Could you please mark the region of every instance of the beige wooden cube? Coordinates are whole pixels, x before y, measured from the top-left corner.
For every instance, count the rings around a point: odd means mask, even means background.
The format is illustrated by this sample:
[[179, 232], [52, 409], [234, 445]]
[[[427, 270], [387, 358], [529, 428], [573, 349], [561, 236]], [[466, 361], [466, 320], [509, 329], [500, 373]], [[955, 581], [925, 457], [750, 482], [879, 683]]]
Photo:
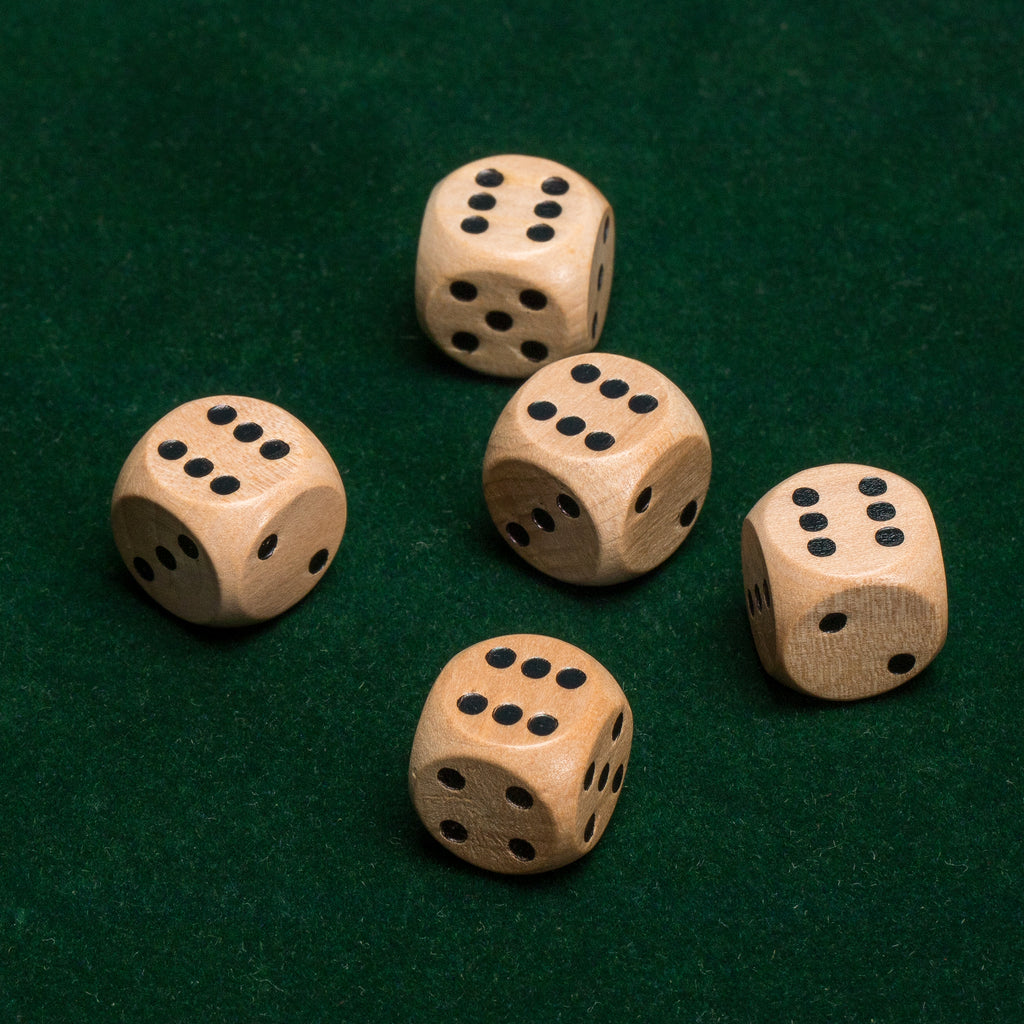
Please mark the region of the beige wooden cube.
[[515, 634], [480, 642], [459, 653], [445, 666], [429, 692], [414, 737], [409, 770], [409, 791], [418, 814], [429, 832], [448, 850], [478, 867], [509, 874], [535, 873], [563, 866], [592, 850], [604, 832], [620, 796], [629, 758], [633, 729], [631, 708], [617, 681], [597, 660], [571, 644], [551, 637]]
[[615, 229], [611, 207], [601, 193], [580, 174], [552, 160], [520, 155], [499, 155], [478, 160], [459, 168], [436, 185], [427, 202], [420, 233], [415, 280], [416, 309], [423, 331], [448, 355], [467, 366], [486, 374], [522, 378], [555, 359], [592, 349], [597, 344], [605, 322], [613, 273]]
[[136, 580], [155, 601], [177, 616], [197, 624], [232, 626], [254, 623], [278, 615], [303, 597], [319, 580], [337, 552], [346, 524], [346, 497], [340, 475], [328, 452], [308, 428], [282, 408], [253, 398], [228, 395], [197, 399], [178, 407], [159, 420], [135, 445], [118, 476], [112, 499], [111, 522], [118, 550]]
[[945, 642], [948, 614], [945, 575], [939, 537], [928, 502], [918, 487], [894, 473], [864, 465], [838, 464], [808, 469], [787, 479], [764, 495], [747, 516], [742, 526], [742, 562], [748, 614], [758, 654], [767, 672], [790, 687], [816, 696], [836, 700], [852, 700], [885, 692], [914, 677], [932, 661]]
[[693, 404], [666, 376], [642, 362], [615, 354], [594, 354], [563, 359], [542, 369], [522, 385], [499, 416], [487, 446], [483, 468], [484, 496], [494, 523], [511, 547], [534, 567], [562, 581], [600, 586], [623, 581], [651, 570], [671, 555], [689, 534], [703, 506], [710, 480], [711, 454], [707, 432]]

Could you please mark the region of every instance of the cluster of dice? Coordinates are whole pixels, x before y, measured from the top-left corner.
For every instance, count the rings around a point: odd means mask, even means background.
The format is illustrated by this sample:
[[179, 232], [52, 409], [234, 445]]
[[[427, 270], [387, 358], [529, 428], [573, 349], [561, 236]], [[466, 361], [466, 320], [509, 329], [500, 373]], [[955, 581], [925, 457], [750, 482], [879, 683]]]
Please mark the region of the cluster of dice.
[[[709, 437], [693, 404], [666, 376], [637, 360], [614, 354], [592, 355], [607, 316], [616, 231], [610, 206], [595, 186], [567, 167], [542, 159], [511, 154], [466, 165], [439, 182], [428, 199], [420, 236], [415, 285], [417, 315], [426, 334], [447, 354], [482, 373], [526, 379], [498, 417], [482, 465], [484, 497], [495, 524], [513, 550], [544, 574], [578, 585], [611, 585], [646, 573], [669, 557], [690, 533], [704, 504], [712, 471]], [[423, 823], [444, 846], [473, 864], [501, 873], [531, 873], [559, 867], [591, 850], [607, 827], [627, 770], [633, 728], [630, 704], [613, 676], [591, 656], [561, 639], [512, 634], [477, 644], [454, 656], [427, 695], [413, 742], [409, 774], [411, 798]], [[300, 421], [275, 405], [237, 395], [189, 401], [159, 420], [132, 449], [115, 486], [111, 520], [118, 550], [138, 581], [168, 611], [191, 622], [222, 626], [247, 625], [278, 615], [303, 597], [325, 573], [343, 537], [347, 509], [343, 482], [327, 450]], [[807, 469], [767, 491], [743, 522], [741, 548], [748, 614], [757, 652], [770, 675], [801, 692], [835, 701], [879, 695], [918, 674], [942, 648], [948, 623], [945, 577], [937, 530], [924, 494], [902, 477], [873, 467], [845, 464]]]

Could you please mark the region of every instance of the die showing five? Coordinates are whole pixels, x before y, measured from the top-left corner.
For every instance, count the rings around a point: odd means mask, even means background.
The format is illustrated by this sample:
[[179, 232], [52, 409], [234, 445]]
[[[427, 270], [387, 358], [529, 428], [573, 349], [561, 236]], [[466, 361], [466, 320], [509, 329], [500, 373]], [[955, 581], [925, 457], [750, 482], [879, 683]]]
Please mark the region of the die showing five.
[[165, 609], [192, 623], [222, 626], [246, 625], [273, 617], [297, 602], [319, 581], [338, 549], [346, 525], [347, 505], [342, 479], [324, 446], [299, 420], [274, 404], [239, 396], [217, 396], [188, 402], [164, 416], [138, 442], [126, 460], [115, 485], [111, 510], [112, 529], [120, 554], [142, 587]]
[[423, 331], [448, 355], [467, 366], [487, 374], [520, 378], [559, 358], [593, 349], [604, 327], [613, 273], [615, 230], [613, 213], [605, 197], [581, 175], [554, 161], [521, 155], [502, 155], [476, 161], [453, 172], [435, 186], [426, 204], [419, 240], [415, 277], [415, 305]]

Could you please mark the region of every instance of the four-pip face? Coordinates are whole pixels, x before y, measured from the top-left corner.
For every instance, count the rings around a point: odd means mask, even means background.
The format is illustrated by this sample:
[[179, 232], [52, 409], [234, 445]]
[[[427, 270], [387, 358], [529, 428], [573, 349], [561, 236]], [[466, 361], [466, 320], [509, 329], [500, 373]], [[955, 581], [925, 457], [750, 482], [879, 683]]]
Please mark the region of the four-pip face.
[[410, 792], [418, 813], [431, 834], [455, 854], [479, 866], [504, 873], [530, 873], [558, 867], [588, 852], [602, 835], [618, 799], [626, 772], [632, 736], [632, 714], [623, 692], [609, 672], [591, 656], [564, 641], [537, 635], [509, 635], [478, 643], [453, 658], [443, 670], [428, 695], [415, 736], [410, 762]]
[[927, 500], [917, 487], [895, 474], [868, 466], [842, 464], [811, 469], [791, 477], [766, 494], [752, 510], [743, 526], [742, 553], [747, 606], [756, 645], [767, 671], [792, 687], [833, 699], [855, 699], [889, 690], [919, 673], [941, 649], [946, 636], [947, 602], [944, 569], [939, 539]]
[[554, 161], [518, 155], [489, 157], [460, 168], [441, 181], [430, 195], [423, 218], [416, 268], [416, 308], [424, 330], [444, 352], [471, 368], [499, 376], [525, 377], [552, 360], [594, 348], [604, 327], [613, 273], [615, 234], [612, 210], [600, 192], [582, 176]]
[[706, 429], [691, 402], [667, 377], [642, 362], [613, 354], [595, 354], [562, 360], [538, 372], [513, 396], [495, 425], [485, 455], [483, 477], [485, 498], [494, 523], [514, 550], [538, 569], [568, 583], [611, 584], [644, 573], [668, 557], [688, 535], [702, 507], [710, 481], [711, 455]]
[[346, 501], [343, 485], [333, 461], [316, 437], [298, 419], [271, 403], [238, 396], [219, 396], [188, 402], [166, 415], [143, 436], [127, 459], [116, 484], [112, 504], [112, 524], [119, 551], [140, 584], [169, 611], [192, 622], [216, 625], [237, 625], [258, 621], [280, 613], [307, 593], [320, 578], [337, 550], [346, 524]]

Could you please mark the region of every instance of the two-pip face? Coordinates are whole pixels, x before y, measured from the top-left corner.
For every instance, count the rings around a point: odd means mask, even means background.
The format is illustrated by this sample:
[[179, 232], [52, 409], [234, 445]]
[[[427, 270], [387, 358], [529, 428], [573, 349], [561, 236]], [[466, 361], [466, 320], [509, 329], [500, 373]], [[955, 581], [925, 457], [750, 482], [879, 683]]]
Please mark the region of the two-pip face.
[[453, 172], [436, 186], [427, 203], [420, 235], [415, 282], [416, 308], [424, 330], [444, 352], [471, 368], [499, 376], [525, 377], [552, 360], [594, 348], [604, 327], [613, 273], [615, 234], [612, 210], [600, 192], [581, 175], [551, 160], [506, 154], [475, 162]]
[[111, 516], [117, 547], [139, 583], [166, 609], [192, 622], [221, 625], [242, 624], [268, 618], [290, 606], [314, 586], [334, 556], [345, 528], [346, 504], [343, 486], [333, 461], [316, 437], [298, 420], [276, 405], [238, 396], [220, 396], [189, 402], [168, 413], [143, 436], [127, 459], [115, 486]]
[[937, 531], [927, 500], [917, 487], [893, 473], [866, 466], [843, 464], [814, 468], [791, 477], [766, 494], [749, 514], [743, 526], [742, 550], [747, 606], [756, 645], [767, 671], [792, 687], [834, 699], [853, 699], [889, 690], [919, 673], [941, 649], [946, 636], [947, 602], [943, 562]]
[[429, 693], [417, 730], [410, 762], [410, 792], [422, 821], [440, 843], [462, 858], [490, 870], [518, 873], [546, 870], [571, 861], [591, 849], [605, 829], [618, 798], [627, 767], [632, 734], [632, 716], [627, 700], [615, 680], [595, 659], [571, 645], [547, 636], [513, 635], [478, 643], [449, 661]]
[[647, 571], [669, 556], [688, 535], [704, 502], [710, 478], [711, 456], [707, 433], [693, 405], [666, 376], [638, 361], [610, 353], [564, 359], [538, 372], [518, 390], [497, 421], [484, 457], [484, 497], [496, 526], [516, 552], [543, 572], [570, 583], [612, 584]]

